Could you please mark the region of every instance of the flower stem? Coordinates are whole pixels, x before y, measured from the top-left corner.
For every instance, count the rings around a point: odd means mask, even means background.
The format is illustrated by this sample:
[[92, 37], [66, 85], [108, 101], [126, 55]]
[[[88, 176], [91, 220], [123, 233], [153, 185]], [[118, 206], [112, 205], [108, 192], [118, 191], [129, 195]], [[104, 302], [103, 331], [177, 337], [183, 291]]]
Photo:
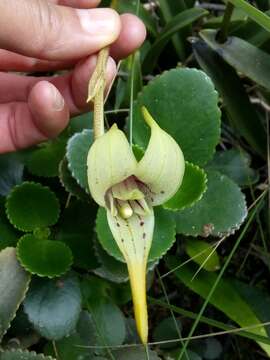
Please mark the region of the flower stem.
[[94, 105], [94, 138], [96, 139], [104, 134], [104, 94], [106, 83], [106, 68], [109, 52], [109, 48], [107, 47], [99, 51], [96, 67], [93, 73], [89, 82], [88, 91], [88, 95], [87, 102], [93, 101]]
[[221, 26], [220, 32], [218, 33], [217, 40], [218, 42], [222, 43], [226, 42], [228, 35], [229, 27], [232, 14], [234, 9], [234, 5], [229, 2], [226, 7]]

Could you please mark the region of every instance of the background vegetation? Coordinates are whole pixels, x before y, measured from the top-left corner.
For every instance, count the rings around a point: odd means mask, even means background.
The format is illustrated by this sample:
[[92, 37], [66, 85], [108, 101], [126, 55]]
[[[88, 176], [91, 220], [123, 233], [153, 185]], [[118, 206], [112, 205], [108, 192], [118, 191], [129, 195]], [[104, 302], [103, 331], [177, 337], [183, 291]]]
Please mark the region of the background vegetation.
[[136, 155], [141, 156], [150, 137], [140, 115], [140, 106], [145, 104], [162, 128], [169, 132], [181, 146], [187, 163], [183, 185], [178, 193], [156, 212], [156, 225], [148, 272], [148, 292], [150, 332], [149, 346], [146, 350], [140, 344], [135, 330], [127, 272], [107, 225], [103, 210], [97, 208], [88, 194], [86, 175], [86, 156], [92, 142], [91, 113], [74, 118], [65, 132], [55, 139], [23, 152], [0, 156], [0, 318], [1, 360], [107, 360], [246, 359], [264, 359], [270, 356], [270, 308], [269, 277], [270, 266], [269, 143], [270, 41], [270, 0], [248, 1], [241, 0], [221, 1], [167, 0], [152, 1], [114, 0], [114, 6], [120, 12], [138, 13], [148, 29], [147, 40], [141, 49], [119, 65], [119, 72], [105, 107], [107, 126], [117, 121], [133, 142]]

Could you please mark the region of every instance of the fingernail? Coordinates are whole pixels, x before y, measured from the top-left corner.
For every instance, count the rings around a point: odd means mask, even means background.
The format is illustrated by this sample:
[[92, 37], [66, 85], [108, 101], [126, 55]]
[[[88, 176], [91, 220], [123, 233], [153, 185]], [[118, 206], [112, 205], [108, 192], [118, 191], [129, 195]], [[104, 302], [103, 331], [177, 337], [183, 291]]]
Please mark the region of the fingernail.
[[64, 109], [65, 103], [64, 99], [58, 90], [55, 86], [51, 85], [50, 87], [52, 95], [52, 107], [54, 111], [60, 111]]
[[83, 30], [90, 35], [101, 38], [108, 44], [116, 40], [119, 35], [121, 26], [120, 22], [120, 18], [116, 11], [108, 8], [102, 9], [94, 9], [86, 10], [78, 9], [76, 10]]

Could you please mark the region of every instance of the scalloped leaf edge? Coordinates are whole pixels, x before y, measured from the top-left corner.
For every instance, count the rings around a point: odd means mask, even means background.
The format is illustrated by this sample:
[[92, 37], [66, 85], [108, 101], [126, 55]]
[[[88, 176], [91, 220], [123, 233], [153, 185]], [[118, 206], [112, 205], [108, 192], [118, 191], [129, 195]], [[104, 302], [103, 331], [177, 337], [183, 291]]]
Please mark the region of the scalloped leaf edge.
[[166, 202], [162, 205], [164, 209], [174, 212], [180, 211], [193, 206], [199, 201], [200, 201], [207, 190], [208, 179], [206, 171], [202, 168], [188, 161], [185, 161], [185, 163], [196, 169], [198, 169], [203, 175], [203, 185], [205, 186], [204, 190], [196, 200], [195, 200], [191, 203], [178, 209], [173, 209], [167, 206], [166, 207]]
[[70, 152], [71, 141], [75, 139], [77, 137], [85, 134], [90, 132], [93, 133], [93, 130], [91, 129], [85, 129], [81, 132], [78, 132], [71, 136], [68, 141], [67, 143], [66, 150], [66, 155], [68, 162], [68, 167], [70, 171], [72, 176], [76, 181], [81, 188], [86, 191], [87, 194], [90, 194], [90, 192], [88, 188], [85, 188], [83, 184], [78, 180], [73, 171], [71, 167], [69, 156]]
[[[19, 261], [19, 262], [24, 269], [33, 275], [36, 275], [42, 278], [47, 278], [52, 279], [58, 277], [60, 277], [67, 273], [70, 269], [73, 263], [73, 255], [71, 250], [64, 242], [56, 240], [47, 240], [50, 241], [55, 242], [63, 244], [66, 249], [70, 252], [70, 262], [66, 270], [56, 275], [41, 274], [31, 269], [26, 265], [23, 263], [21, 258], [19, 250], [21, 241], [27, 236], [30, 234], [24, 234], [18, 241], [16, 251], [17, 258]], [[38, 241], [42, 241], [44, 240], [40, 240]]]
[[[28, 292], [31, 280], [31, 273], [28, 272], [28, 276], [29, 275], [25, 290], [22, 295], [22, 296], [14, 310], [13, 314], [11, 314], [9, 322], [9, 324], [5, 330], [4, 329], [2, 337], [0, 337], [0, 343], [3, 337], [6, 333], [10, 327], [12, 322], [15, 317], [18, 310], [21, 304], [25, 298], [27, 293]], [[15, 258], [16, 256], [16, 248], [12, 247], [6, 247], [6, 248], [1, 251], [3, 251], [8, 249], [12, 249], [14, 250]], [[17, 260], [20, 266], [22, 264], [20, 263], [17, 258]], [[1, 356], [1, 352], [0, 350], [0, 354]]]
[[[224, 238], [224, 239], [230, 236], [235, 234], [236, 231], [238, 231], [244, 222], [248, 214], [248, 211], [246, 198], [245, 194], [241, 191], [241, 189], [238, 184], [235, 183], [231, 178], [226, 175], [222, 174], [218, 171], [214, 171], [216, 172], [223, 176], [227, 178], [238, 187], [239, 187], [241, 194], [245, 204], [244, 212], [243, 216], [240, 220], [238, 224], [235, 224], [235, 226], [232, 226], [231, 229], [226, 232], [218, 232], [214, 235], [211, 234], [211, 236], [219, 238]], [[209, 236], [203, 236], [202, 233], [196, 233], [191, 234], [188, 232], [182, 232], [181, 235], [195, 237], [201, 236], [205, 238]]]
[[[58, 176], [60, 184], [61, 184], [65, 191], [75, 197], [77, 200], [81, 200], [86, 201], [87, 197], [89, 197], [89, 202], [90, 200], [89, 193], [86, 192], [84, 188], [80, 185], [79, 185], [77, 181], [72, 174], [69, 168], [68, 163], [67, 157], [65, 156], [59, 164], [59, 174]], [[76, 183], [79, 188], [79, 190], [85, 193], [85, 197], [81, 196], [68, 186], [63, 180], [63, 171], [62, 169], [63, 163], [66, 159], [67, 163], [68, 170], [70, 173], [70, 175], [72, 178]]]
[[[32, 351], [27, 351], [19, 349], [20, 350], [16, 349], [18, 350], [10, 350], [0, 351], [0, 355], [3, 354], [8, 354], [23, 355], [27, 355], [39, 357], [35, 360], [57, 360], [56, 359], [50, 356], [46, 356], [43, 354], [37, 354], [36, 352]], [[32, 360], [31, 357], [30, 360]], [[34, 360], [36, 359], [32, 359]]]
[[5, 205], [6, 215], [10, 223], [18, 230], [23, 232], [27, 232], [28, 233], [33, 231], [31, 230], [25, 230], [17, 226], [11, 219], [8, 207], [8, 203], [13, 194], [16, 190], [17, 188], [21, 187], [25, 184], [30, 184], [40, 188], [48, 190], [55, 198], [57, 203], [57, 214], [53, 224], [46, 226], [52, 226], [58, 222], [60, 215], [60, 205], [59, 200], [53, 191], [47, 186], [45, 186], [37, 182], [29, 181], [24, 181], [24, 182], [13, 187], [13, 188], [8, 195], [6, 199]]

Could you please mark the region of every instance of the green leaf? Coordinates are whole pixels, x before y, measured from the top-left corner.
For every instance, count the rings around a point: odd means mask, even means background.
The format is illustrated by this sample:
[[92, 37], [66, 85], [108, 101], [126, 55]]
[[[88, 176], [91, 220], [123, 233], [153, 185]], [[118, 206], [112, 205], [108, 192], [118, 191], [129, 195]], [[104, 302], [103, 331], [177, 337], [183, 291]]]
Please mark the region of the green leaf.
[[[147, 359], [145, 350], [142, 346], [141, 348], [125, 348], [114, 351], [113, 352], [114, 357], [118, 360], [136, 360]], [[151, 350], [149, 350], [149, 360], [161, 360], [157, 353]]]
[[74, 330], [80, 315], [81, 309], [81, 295], [79, 283], [76, 277], [72, 275], [68, 275], [58, 279], [51, 280], [47, 279], [34, 279], [31, 285], [30, 289], [24, 302], [24, 309], [35, 329], [44, 337], [48, 339], [55, 340], [60, 339], [70, 334]]
[[26, 293], [28, 289], [30, 278], [29, 274], [21, 267], [16, 258], [16, 252], [14, 248], [6, 248], [0, 252], [0, 294], [1, 292], [0, 301], [0, 341], [5, 333], [9, 327], [11, 322], [15, 316], [16, 312], [24, 298]]
[[79, 133], [86, 129], [92, 129], [93, 125], [93, 112], [88, 112], [72, 118], [69, 124], [69, 133], [72, 134]]
[[[76, 330], [69, 336], [55, 342], [54, 346], [56, 348], [59, 359], [68, 360], [92, 360], [94, 356], [94, 350], [87, 347], [96, 344], [96, 339], [97, 335], [95, 331], [95, 327], [91, 315], [86, 311], [82, 311], [80, 315], [79, 321], [77, 323]], [[54, 351], [53, 346], [46, 346], [45, 352], [53, 355]]]
[[191, 348], [203, 357], [203, 359], [212, 360], [217, 359], [221, 356], [223, 349], [220, 342], [217, 339], [208, 337], [208, 339], [199, 341], [193, 341], [195, 342], [190, 344]]
[[177, 233], [195, 236], [209, 236], [207, 235], [220, 236], [229, 235], [239, 228], [247, 214], [246, 204], [244, 196], [241, 192], [240, 188], [231, 180], [226, 176], [214, 171], [207, 171], [208, 183], [208, 188], [202, 199], [192, 207], [178, 212], [175, 215]]
[[2, 353], [0, 353], [0, 360], [55, 360], [55, 359], [49, 356], [45, 356], [42, 354], [38, 354], [32, 351], [31, 352], [27, 351], [17, 350], [9, 350], [11, 351], [6, 351]]
[[261, 11], [257, 9], [246, 1], [244, 0], [229, 0], [232, 4], [247, 13], [248, 16], [260, 25], [270, 32], [270, 17]]
[[[264, 45], [270, 38], [270, 33], [263, 28], [252, 20], [248, 19], [249, 20], [233, 32], [234, 35], [243, 39], [247, 41], [251, 44], [255, 46], [260, 47]], [[266, 13], [268, 16], [270, 13], [269, 9]]]
[[129, 278], [127, 269], [126, 265], [116, 259], [108, 254], [102, 247], [98, 241], [96, 241], [95, 245], [95, 249], [96, 255], [101, 266], [94, 270], [95, 274], [101, 277], [113, 282], [120, 283], [128, 281], [128, 277]]
[[66, 140], [60, 137], [58, 138], [47, 142], [42, 144], [37, 148], [30, 152], [27, 157], [26, 164], [27, 169], [34, 175], [42, 177], [53, 177], [58, 176], [59, 164], [63, 158], [65, 154]]
[[[270, 297], [268, 292], [264, 290], [259, 288], [259, 286], [251, 285], [245, 283], [236, 279], [232, 279], [231, 281], [241, 296], [249, 305], [253, 310], [261, 322], [268, 322], [270, 317]], [[270, 333], [269, 326], [267, 326], [266, 329], [269, 339]]]
[[6, 209], [7, 215], [11, 223], [18, 229], [24, 231], [32, 231], [37, 228], [50, 226], [55, 224], [58, 220], [60, 208], [59, 206], [59, 202], [54, 193], [47, 187], [42, 186], [41, 184], [30, 182], [24, 182], [24, 183], [15, 187], [8, 196], [6, 203]]
[[31, 234], [27, 234], [20, 238], [17, 247], [17, 255], [20, 262], [23, 267], [30, 272], [39, 276], [43, 276], [51, 278], [61, 275], [68, 271], [72, 263], [73, 258], [71, 250], [62, 242], [52, 240], [40, 239]]
[[245, 75], [258, 84], [270, 90], [270, 79], [268, 75], [270, 72], [270, 55], [261, 50], [255, 46], [246, 41], [234, 36], [230, 36], [225, 43], [219, 43], [216, 41], [217, 31], [213, 30], [202, 30], [200, 35], [208, 45], [222, 57], [222, 58], [239, 72]]
[[[175, 241], [175, 224], [173, 214], [165, 210], [160, 207], [156, 207], [154, 211], [155, 213], [155, 226], [152, 245], [149, 256], [148, 261], [150, 262], [158, 259], [162, 257], [171, 247]], [[100, 208], [98, 212], [96, 223], [96, 228], [98, 239], [102, 246], [110, 255], [123, 262], [124, 262], [124, 259], [112, 235], [109, 227], [107, 223], [106, 209]]]
[[[190, 350], [187, 350], [186, 355], [185, 354], [182, 358], [182, 360], [202, 360], [202, 359], [199, 355], [194, 352]], [[179, 355], [181, 350], [175, 350], [171, 352], [170, 351], [169, 356], [164, 360], [179, 360]]]
[[[256, 315], [253, 310], [245, 301], [238, 292], [229, 279], [222, 278], [220, 281], [218, 286], [210, 299], [210, 303], [228, 316], [232, 320], [241, 326], [246, 327], [258, 324], [258, 326], [261, 322]], [[189, 288], [204, 298], [206, 298], [214, 283], [218, 275], [212, 272], [207, 272], [203, 270], [193, 279], [192, 278], [196, 270], [193, 265], [186, 265], [175, 271], [174, 274]], [[265, 336], [267, 336], [266, 331], [264, 327], [258, 327], [256, 328], [250, 328], [249, 332]], [[170, 257], [168, 261], [169, 268], [172, 269], [178, 265], [178, 261], [174, 258]], [[270, 346], [266, 344], [260, 343], [260, 345], [269, 355], [270, 351]]]
[[[142, 4], [140, 4], [139, 7], [139, 16], [144, 23], [147, 29], [150, 33], [152, 36], [156, 36], [157, 32], [156, 27], [156, 22], [154, 18], [151, 13], [145, 10]], [[115, 7], [114, 7], [120, 14], [127, 13], [132, 13], [132, 14], [136, 15], [136, 11], [137, 5], [135, 1], [117, 0], [115, 0], [114, 3]]]
[[223, 100], [225, 110], [234, 128], [238, 130], [241, 135], [245, 138], [254, 150], [258, 152], [261, 156], [266, 157], [266, 133], [264, 128], [258, 115], [250, 101], [241, 82], [235, 70], [224, 61], [217, 53], [212, 50], [202, 41], [196, 41], [193, 45], [195, 55], [201, 67], [206, 71], [213, 81]]
[[68, 162], [66, 156], [61, 162], [59, 166], [59, 179], [62, 185], [65, 189], [69, 193], [77, 198], [85, 201], [89, 201], [90, 199], [89, 195], [86, 193], [84, 189], [80, 186], [72, 175], [71, 172], [68, 167]]
[[93, 204], [87, 203], [77, 200], [73, 200], [68, 207], [64, 211], [59, 224], [59, 230], [56, 236], [56, 239], [65, 243], [72, 251], [74, 258], [74, 265], [87, 270], [94, 269], [99, 266], [95, 255], [93, 243], [95, 236], [94, 229], [96, 213], [96, 208]]
[[201, 199], [207, 188], [207, 177], [205, 171], [197, 166], [190, 163], [186, 162], [185, 167], [185, 171], [183, 181], [179, 189], [175, 195], [168, 201], [163, 205], [164, 208], [170, 210], [181, 210], [192, 205]]
[[201, 266], [207, 271], [215, 271], [219, 269], [220, 267], [220, 263], [219, 258], [217, 253], [214, 249], [214, 247], [204, 241], [199, 240], [192, 238], [186, 240], [185, 246], [186, 245], [185, 249], [190, 258], [192, 258], [194, 262]]
[[14, 186], [20, 184], [22, 181], [24, 167], [18, 155], [19, 154], [12, 153], [8, 154], [1, 154], [0, 157], [0, 195], [5, 196], [7, 195]]
[[223, 174], [226, 175], [236, 182], [239, 186], [248, 186], [253, 184], [257, 182], [259, 178], [258, 172], [250, 168], [251, 161], [251, 157], [248, 153], [241, 149], [229, 149], [231, 150], [220, 151], [216, 152], [213, 159], [208, 163], [207, 168], [209, 169], [218, 171]]
[[80, 133], [75, 133], [69, 140], [67, 146], [67, 154], [66, 154], [68, 161], [68, 165], [73, 177], [74, 177], [80, 186], [89, 194], [87, 175], [87, 157], [89, 149], [93, 141], [93, 130], [84, 130]]
[[9, 222], [6, 217], [6, 215], [1, 205], [0, 208], [0, 250], [1, 250], [7, 247], [15, 247], [17, 242], [17, 240], [20, 236], [19, 234]]
[[143, 68], [145, 73], [151, 73], [157, 61], [159, 56], [164, 48], [171, 39], [173, 35], [202, 17], [208, 14], [206, 10], [199, 8], [193, 8], [184, 11], [178, 14], [170, 20], [162, 31], [158, 36], [156, 40], [147, 53], [144, 59]]
[[167, 344], [162, 344], [161, 343], [160, 348], [164, 349], [168, 349], [173, 348], [179, 344], [178, 342], [171, 342], [172, 339], [177, 339], [179, 338], [179, 334], [181, 334], [182, 329], [182, 325], [180, 319], [175, 319], [175, 321], [172, 317], [168, 317], [159, 322], [157, 326], [156, 326], [154, 330], [153, 335], [154, 342], [163, 342], [167, 340], [170, 342]]
[[150, 132], [143, 119], [140, 107], [145, 106], [158, 124], [174, 138], [180, 146], [184, 154], [186, 160], [192, 162], [197, 165], [203, 165], [212, 158], [216, 146], [219, 140], [220, 130], [220, 112], [217, 105], [218, 97], [211, 80], [201, 71], [194, 69], [173, 69], [157, 77], [144, 87], [142, 93], [139, 95], [134, 107], [134, 124], [133, 129], [134, 139], [137, 144], [145, 149], [149, 140]]
[[88, 297], [87, 305], [92, 318], [95, 325], [96, 332], [98, 336], [97, 341], [97, 345], [108, 346], [113, 346], [120, 345], [125, 341], [126, 332], [125, 319], [120, 309], [114, 304], [109, 302], [104, 302], [100, 298], [98, 302], [97, 299], [89, 299]]
[[[173, 0], [160, 0], [159, 3], [160, 11], [166, 25], [172, 20], [173, 16], [177, 14], [182, 12], [187, 9], [187, 5], [185, 1], [186, 0], [181, 0], [176, 2]], [[187, 26], [181, 31], [179, 31], [179, 33], [172, 36], [172, 42], [174, 46], [176, 53], [180, 60], [184, 60], [186, 57], [186, 45], [185, 40], [190, 34], [191, 30], [191, 26]]]

